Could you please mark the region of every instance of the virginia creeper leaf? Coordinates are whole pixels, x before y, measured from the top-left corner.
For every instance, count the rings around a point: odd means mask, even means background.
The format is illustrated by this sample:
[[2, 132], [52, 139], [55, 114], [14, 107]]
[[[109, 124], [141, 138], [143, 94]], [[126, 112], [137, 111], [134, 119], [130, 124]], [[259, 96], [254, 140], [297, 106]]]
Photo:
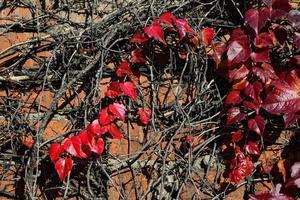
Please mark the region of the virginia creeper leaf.
[[58, 174], [61, 181], [63, 181], [68, 174], [69, 174], [72, 169], [73, 164], [73, 160], [69, 158], [61, 158], [55, 162], [55, 168]]
[[240, 112], [240, 109], [238, 107], [235, 107], [228, 109], [227, 113], [227, 117], [226, 124], [229, 125], [235, 123], [237, 123], [244, 119], [245, 115], [245, 114]]
[[247, 11], [245, 15], [245, 22], [258, 34], [260, 31], [265, 25], [269, 17], [268, 9], [267, 11], [265, 8], [257, 9], [252, 8]]
[[255, 155], [260, 155], [261, 151], [260, 153], [260, 149], [257, 143], [255, 142], [249, 141], [245, 146], [245, 150], [248, 154]]
[[190, 27], [188, 23], [185, 19], [176, 19], [175, 22], [177, 28], [179, 32], [179, 38], [180, 40], [184, 38], [185, 37], [187, 33], [193, 33], [193, 31]]
[[140, 120], [142, 124], [146, 125], [150, 122], [151, 114], [151, 110], [148, 108], [139, 108], [137, 114], [138, 115]]
[[213, 28], [203, 28], [201, 31], [202, 39], [202, 43], [203, 41], [204, 46], [206, 46], [210, 45], [213, 40], [215, 36], [215, 32]]
[[270, 57], [269, 56], [269, 49], [265, 48], [266, 49], [259, 49], [255, 52], [252, 52], [251, 55], [251, 59], [255, 62], [265, 62], [270, 63], [271, 61]]
[[110, 98], [114, 98], [119, 96], [121, 94], [120, 89], [119, 82], [117, 81], [113, 81], [115, 82], [111, 82], [109, 86], [107, 91], [105, 92], [105, 96]]
[[143, 35], [144, 34], [139, 31], [137, 31], [132, 37], [130, 40], [130, 42], [135, 43], [143, 43], [149, 40], [147, 39], [149, 38], [147, 38]]
[[249, 44], [243, 41], [237, 40], [233, 40], [235, 41], [230, 42], [227, 48], [227, 54], [228, 64], [230, 65], [240, 63], [246, 61], [250, 56], [251, 50]]
[[259, 115], [258, 115], [256, 116], [255, 117], [255, 118], [248, 120], [248, 128], [253, 131], [257, 133], [258, 135], [263, 136], [266, 122], [265, 121], [263, 117]]
[[112, 123], [111, 125], [110, 123], [109, 129], [108, 127], [109, 132], [114, 139], [122, 139], [123, 137], [122, 133], [119, 128], [116, 124]]
[[265, 33], [261, 33], [257, 35], [254, 41], [255, 46], [259, 48], [270, 47], [274, 45], [273, 37], [272, 34], [264, 32]]
[[243, 65], [239, 68], [235, 68], [237, 69], [230, 70], [228, 74], [229, 80], [231, 82], [235, 80], [245, 78], [249, 73], [249, 72], [248, 68], [244, 65]]
[[172, 27], [175, 21], [176, 21], [176, 17], [170, 12], [165, 12], [167, 13], [163, 13], [159, 18], [159, 22], [164, 24], [169, 27]]
[[62, 153], [63, 152], [63, 148], [61, 144], [57, 143], [52, 143], [48, 151], [49, 151], [50, 158], [54, 163], [57, 160]]
[[117, 117], [118, 117], [123, 121], [125, 121], [125, 113], [126, 109], [124, 105], [122, 104], [116, 103], [112, 103], [114, 104], [110, 104], [108, 108], [109, 108], [109, 111]]
[[235, 106], [241, 102], [242, 100], [242, 98], [240, 96], [240, 92], [236, 90], [234, 90], [230, 92], [227, 96], [225, 101], [225, 105], [229, 105], [230, 104], [234, 106]]
[[145, 61], [144, 56], [142, 54], [141, 49], [136, 49], [131, 52], [131, 57], [130, 62], [135, 63], [144, 63]]
[[300, 79], [298, 75], [297, 71], [294, 70], [287, 73], [282, 73], [278, 80], [277, 80], [272, 83], [273, 89], [269, 91], [265, 100], [263, 107], [267, 111], [272, 114], [281, 115], [279, 114], [284, 114], [284, 119], [286, 127], [300, 117], [297, 113], [300, 109]]
[[136, 86], [131, 82], [129, 81], [121, 83], [120, 82], [120, 86], [121, 90], [125, 93], [124, 94], [130, 97], [135, 101], [137, 100]]
[[146, 27], [144, 27], [144, 31], [146, 35], [147, 34], [149, 38], [153, 38], [153, 39], [157, 40], [166, 45], [167, 44], [165, 40], [164, 33], [164, 32], [161, 26], [156, 24], [153, 24], [153, 25]]
[[104, 108], [100, 111], [99, 116], [99, 122], [101, 126], [111, 123], [116, 117], [116, 116], [111, 114], [108, 110], [108, 107]]
[[121, 62], [117, 70], [116, 69], [116, 73], [118, 77], [122, 77], [127, 75], [131, 75], [133, 74], [130, 67], [128, 62]]

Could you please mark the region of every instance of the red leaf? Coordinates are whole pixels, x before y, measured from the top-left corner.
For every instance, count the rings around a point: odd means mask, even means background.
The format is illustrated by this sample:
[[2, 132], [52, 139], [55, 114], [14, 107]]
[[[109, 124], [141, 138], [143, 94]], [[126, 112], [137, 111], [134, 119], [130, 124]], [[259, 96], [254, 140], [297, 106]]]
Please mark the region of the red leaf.
[[123, 137], [123, 136], [120, 130], [117, 126], [116, 124], [112, 123], [109, 127], [109, 129], [108, 127], [109, 132], [114, 139], [122, 139]]
[[235, 107], [228, 109], [227, 114], [227, 119], [226, 124], [229, 125], [235, 123], [237, 123], [244, 119], [245, 115], [246, 114], [241, 113], [239, 108]]
[[244, 106], [253, 110], [257, 113], [255, 114], [259, 114], [259, 112], [261, 108], [262, 104], [261, 102], [253, 101], [254, 102], [247, 101], [243, 101], [243, 104]]
[[151, 110], [148, 108], [146, 108], [142, 109], [144, 108], [139, 108], [137, 114], [138, 115], [141, 122], [145, 125], [146, 125], [150, 122], [151, 114]]
[[93, 152], [97, 154], [100, 155], [101, 155], [104, 149], [104, 143], [102, 138], [97, 137], [94, 135], [90, 134], [90, 132], [86, 131], [81, 131], [78, 136], [83, 144], [83, 151], [87, 153], [86, 154], [90, 155], [92, 151]]
[[217, 63], [215, 64], [220, 64], [221, 62], [221, 60], [222, 56], [226, 49], [226, 45], [222, 42], [217, 42], [213, 44], [213, 54], [212, 56], [213, 60]]
[[143, 57], [142, 53], [140, 49], [136, 49], [131, 52], [131, 57], [130, 62], [135, 63], [143, 63], [145, 62], [144, 55]]
[[248, 82], [247, 77], [243, 78], [242, 80], [238, 80], [240, 81], [234, 83], [232, 87], [233, 89], [238, 90], [242, 90], [246, 88], [249, 84], [249, 80]]
[[265, 33], [261, 33], [257, 35], [254, 41], [255, 46], [259, 48], [268, 47], [270, 47], [274, 45], [273, 37], [272, 34], [264, 32]]
[[159, 41], [164, 44], [166, 45], [167, 44], [165, 40], [164, 33], [164, 32], [161, 26], [159, 25], [153, 24], [155, 25], [147, 26], [149, 27], [144, 27], [144, 31], [148, 36], [149, 37]]
[[239, 40], [235, 40], [231, 42], [230, 42], [227, 48], [227, 52], [228, 64], [230, 65], [240, 63], [246, 61], [250, 56], [251, 50], [249, 44], [245, 42]]
[[254, 166], [251, 160], [247, 157], [241, 152], [239, 152], [236, 157], [231, 163], [230, 168], [231, 171], [229, 175], [229, 179], [234, 183], [238, 183], [247, 176], [254, 170]]
[[69, 158], [60, 158], [60, 159], [56, 161], [55, 166], [55, 168], [58, 174], [61, 181], [63, 181], [65, 178], [69, 173], [72, 169], [73, 164], [73, 160]]
[[164, 23], [166, 26], [171, 27], [172, 27], [175, 21], [176, 21], [176, 17], [170, 12], [167, 12], [165, 13], [160, 16], [159, 21], [160, 23]]
[[106, 133], [107, 132], [107, 128], [104, 128], [107, 126], [101, 126], [98, 119], [95, 120], [90, 124], [87, 126], [87, 130], [92, 136], [93, 138], [94, 136], [95, 135], [100, 136]]
[[300, 188], [300, 162], [297, 162], [293, 164], [291, 168], [291, 177], [287, 182], [285, 186], [285, 187], [296, 186], [298, 188]]
[[124, 105], [122, 104], [116, 103], [112, 103], [114, 104], [110, 104], [109, 107], [108, 106], [110, 112], [121, 119], [123, 121], [125, 121], [125, 113], [126, 109]]
[[243, 138], [243, 131], [241, 130], [237, 130], [239, 131], [234, 132], [231, 137], [233, 142], [237, 143], [238, 142]]
[[289, 0], [263, 0], [263, 1], [270, 9], [271, 18], [274, 19], [280, 18], [281, 17], [287, 14], [291, 9], [291, 5], [289, 4]]
[[33, 147], [34, 141], [32, 136], [31, 135], [29, 136], [24, 136], [22, 139], [22, 144], [26, 146], [27, 148], [31, 149]]
[[269, 55], [269, 49], [260, 49], [255, 52], [252, 52], [251, 55], [251, 59], [255, 62], [266, 62], [270, 63], [271, 61]]
[[256, 66], [251, 68], [253, 74], [260, 78], [260, 80], [268, 86], [271, 82], [272, 81], [278, 78], [273, 68], [270, 64], [266, 63], [264, 63], [260, 66], [262, 67], [256, 67]]
[[135, 43], [143, 43], [147, 41], [148, 39], [143, 35], [144, 34], [139, 31], [137, 31], [132, 37], [130, 40], [130, 42]]
[[249, 73], [249, 71], [247, 67], [244, 66], [246, 65], [242, 65], [240, 68], [236, 69], [230, 70], [228, 74], [229, 80], [231, 82], [238, 79], [245, 78]]
[[252, 98], [254, 100], [260, 103], [262, 103], [262, 101], [260, 97], [260, 94], [263, 89], [263, 87], [261, 83], [257, 81], [256, 81], [252, 83], [247, 86], [244, 91], [245, 95]]
[[107, 91], [105, 92], [105, 96], [110, 98], [114, 98], [119, 96], [121, 94], [119, 86], [119, 82], [117, 81], [113, 81], [115, 82], [111, 82], [109, 86]]
[[72, 137], [65, 140], [63, 144], [63, 147], [65, 151], [74, 156], [80, 158], [87, 158], [89, 155], [87, 150], [85, 144], [83, 144], [80, 138], [81, 137], [76, 136], [72, 136]]
[[275, 87], [268, 92], [263, 106], [265, 110], [272, 114], [281, 115], [279, 114], [284, 114], [284, 119], [286, 127], [300, 117], [297, 113], [300, 109], [300, 96], [299, 92], [300, 88], [300, 79], [297, 72], [294, 70], [287, 73], [281, 74], [280, 78], [272, 83], [271, 84]]
[[111, 115], [108, 111], [108, 107], [107, 107], [103, 109], [102, 109], [99, 114], [99, 122], [101, 126], [111, 123], [116, 117], [115, 115]]
[[136, 87], [132, 82], [128, 81], [126, 82], [120, 83], [120, 87], [121, 89], [124, 93], [126, 95], [130, 97], [135, 101], [137, 100]]
[[291, 25], [297, 29], [300, 29], [300, 11], [298, 10], [292, 10], [288, 13], [288, 17], [289, 21], [293, 24]]
[[93, 139], [89, 144], [89, 148], [90, 146], [91, 151], [99, 155], [100, 156], [101, 156], [104, 150], [104, 142], [102, 138], [93, 138]]
[[262, 9], [250, 9], [246, 12], [245, 17], [245, 22], [258, 34], [260, 31], [265, 25], [269, 17], [269, 14], [268, 9], [264, 8], [260, 8]]
[[255, 155], [260, 155], [261, 152], [260, 151], [258, 144], [255, 142], [249, 141], [245, 146], [245, 150], [248, 154]]
[[133, 74], [130, 67], [128, 62], [121, 62], [117, 70], [116, 69], [116, 73], [118, 77], [122, 77], [127, 75], [131, 75]]
[[227, 96], [225, 101], [225, 105], [233, 104], [231, 105], [235, 106], [241, 102], [242, 100], [242, 98], [240, 96], [240, 92], [236, 90], [234, 90], [230, 92]]
[[61, 144], [57, 143], [52, 143], [48, 151], [50, 156], [50, 158], [54, 163], [57, 160], [62, 153], [63, 152], [63, 148]]
[[215, 36], [215, 32], [213, 28], [204, 28], [204, 30], [203, 28], [201, 32], [202, 36], [202, 40], [205, 47], [206, 46], [210, 45], [213, 40]]
[[180, 40], [184, 38], [185, 37], [187, 33], [194, 33], [194, 32], [190, 27], [188, 23], [185, 19], [176, 19], [175, 22], [177, 28], [179, 32], [179, 38]]
[[300, 33], [295, 33], [295, 35], [293, 39], [293, 42], [296, 47], [296, 48], [300, 49]]
[[250, 119], [248, 122], [248, 128], [253, 131], [257, 133], [258, 135], [263, 136], [266, 122], [265, 121], [263, 117], [259, 115], [256, 115], [254, 119]]

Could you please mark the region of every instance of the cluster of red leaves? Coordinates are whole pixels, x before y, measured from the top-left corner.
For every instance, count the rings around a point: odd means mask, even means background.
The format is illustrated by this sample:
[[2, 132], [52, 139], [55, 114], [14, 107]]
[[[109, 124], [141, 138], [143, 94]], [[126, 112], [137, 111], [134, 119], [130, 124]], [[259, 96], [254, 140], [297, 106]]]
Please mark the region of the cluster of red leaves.
[[[232, 140], [236, 153], [236, 158], [231, 161], [229, 177], [232, 182], [237, 183], [250, 174], [254, 169], [252, 161], [253, 156], [261, 155], [260, 140], [256, 138], [264, 137], [267, 120], [271, 115], [265, 115], [266, 111], [271, 114], [278, 115], [282, 115], [286, 126], [290, 125], [294, 121], [299, 118], [300, 104], [299, 92], [300, 90], [300, 81], [298, 71], [294, 70], [286, 71], [279, 73], [281, 65], [275, 61], [277, 54], [286, 53], [286, 49], [294, 48], [294, 52], [299, 52], [299, 33], [298, 33], [300, 17], [298, 10], [292, 10], [288, 0], [263, 0], [265, 6], [258, 8], [252, 8], [245, 13], [245, 26], [233, 30], [227, 42], [212, 42], [213, 53], [212, 57], [217, 64], [225, 68], [227, 80], [232, 84], [232, 90], [228, 93], [225, 104], [227, 110], [226, 115], [226, 125], [235, 125], [239, 129], [232, 134]], [[299, 55], [292, 55], [290, 63], [299, 62]], [[273, 21], [288, 21], [289, 25], [282, 25]], [[254, 133], [259, 136], [255, 138]]]

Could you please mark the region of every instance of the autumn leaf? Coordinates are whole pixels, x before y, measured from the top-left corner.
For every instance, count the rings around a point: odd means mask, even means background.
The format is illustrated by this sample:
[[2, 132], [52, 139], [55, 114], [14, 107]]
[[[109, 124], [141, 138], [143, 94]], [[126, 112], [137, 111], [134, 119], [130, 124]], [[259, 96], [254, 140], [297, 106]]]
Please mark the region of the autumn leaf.
[[257, 143], [255, 142], [249, 141], [245, 146], [245, 150], [248, 154], [255, 155], [260, 155], [261, 151], [260, 153], [260, 149]]
[[265, 128], [266, 123], [263, 117], [259, 115], [258, 115], [253, 118], [254, 119], [249, 119], [248, 122], [248, 128], [253, 131], [257, 133], [258, 135], [263, 136]]
[[131, 75], [133, 74], [130, 67], [128, 62], [121, 62], [117, 70], [116, 71], [117, 76], [119, 77], [123, 77], [127, 75]]
[[235, 159], [231, 161], [229, 177], [230, 181], [234, 183], [238, 183], [247, 176], [254, 170], [254, 166], [252, 161], [251, 161], [249, 157], [245, 156], [242, 152], [238, 152]]
[[65, 140], [63, 144], [63, 147], [65, 151], [74, 156], [80, 158], [87, 158], [89, 156], [89, 152], [85, 145], [87, 144], [82, 143], [81, 138], [77, 136], [72, 136], [72, 137]]
[[120, 86], [121, 90], [125, 93], [124, 94], [130, 97], [135, 101], [137, 100], [136, 86], [131, 82], [129, 81], [121, 83], [120, 82]]
[[48, 151], [49, 153], [50, 158], [54, 163], [57, 160], [62, 153], [63, 152], [63, 148], [61, 144], [57, 143], [52, 143]]
[[148, 108], [139, 108], [137, 114], [138, 115], [141, 122], [145, 125], [146, 125], [150, 122], [151, 114], [151, 110]]
[[263, 27], [264, 27], [266, 23], [269, 18], [269, 9], [267, 9], [264, 7], [263, 7], [259, 9], [255, 9], [253, 8], [248, 10], [245, 15], [245, 22], [258, 34]]
[[273, 68], [270, 64], [266, 63], [264, 63], [259, 66], [253, 66], [251, 69], [253, 74], [255, 75], [267, 86], [274, 80], [278, 78]]
[[274, 87], [269, 91], [266, 98], [264, 102], [263, 108], [267, 111], [272, 114], [278, 115], [283, 114], [284, 121], [286, 127], [300, 117], [297, 113], [300, 109], [300, 93], [299, 95], [300, 87], [300, 79], [296, 70], [289, 71], [291, 72], [281, 74], [279, 79], [270, 84]]
[[106, 133], [107, 131], [107, 130], [106, 126], [101, 126], [98, 119], [94, 120], [93, 121], [93, 122], [88, 125], [86, 130], [92, 135], [93, 138], [94, 136], [95, 135], [100, 136]]
[[237, 123], [244, 119], [245, 115], [244, 113], [241, 113], [239, 108], [238, 107], [235, 107], [228, 109], [227, 113], [227, 117], [226, 124], [228, 125], [232, 124]]
[[235, 80], [241, 79], [245, 77], [249, 74], [249, 72], [248, 68], [244, 65], [243, 64], [240, 68], [232, 69], [234, 70], [229, 70], [228, 75], [228, 80], [231, 82]]
[[175, 21], [176, 21], [176, 17], [170, 12], [165, 12], [167, 13], [163, 13], [159, 18], [159, 23], [162, 23], [169, 27], [172, 27]]
[[113, 81], [115, 82], [111, 82], [109, 86], [107, 91], [105, 93], [105, 97], [114, 98], [120, 96], [121, 92], [120, 90], [120, 86], [118, 81]]
[[146, 27], [144, 27], [144, 31], [146, 35], [147, 34], [149, 38], [153, 38], [153, 39], [157, 40], [166, 45], [167, 44], [165, 40], [164, 33], [164, 32], [161, 26], [156, 24], [153, 24], [153, 25]]
[[270, 11], [270, 15], [272, 19], [277, 19], [281, 17], [286, 15], [291, 9], [291, 5], [289, 4], [289, 0], [263, 0], [264, 3], [269, 7]]
[[213, 48], [213, 52], [212, 57], [213, 59], [216, 63], [218, 66], [221, 62], [221, 60], [222, 56], [226, 50], [226, 45], [222, 42], [215, 42], [215, 44], [214, 42], [212, 46]]
[[190, 27], [188, 23], [185, 19], [176, 19], [175, 22], [177, 28], [179, 32], [179, 38], [180, 40], [184, 38], [185, 37], [187, 33], [194, 33], [194, 32]]
[[231, 137], [232, 141], [233, 142], [237, 143], [238, 142], [243, 138], [243, 131], [242, 130], [238, 130], [238, 131], [232, 133]]
[[122, 139], [123, 137], [122, 133], [119, 128], [116, 124], [112, 123], [112, 125], [111, 123], [108, 129], [111, 136], [115, 139]]
[[139, 48], [136, 49], [131, 52], [131, 57], [130, 62], [135, 63], [144, 63], [145, 61], [145, 59], [141, 51], [141, 49], [137, 49]]
[[274, 45], [274, 38], [272, 34], [265, 32], [263, 33], [261, 33], [257, 35], [254, 41], [254, 45], [259, 48], [270, 47]]
[[270, 63], [271, 61], [270, 57], [269, 56], [269, 49], [265, 48], [263, 49], [258, 49], [257, 51], [253, 52], [250, 54], [251, 58], [254, 62], [265, 62]]
[[118, 117], [123, 121], [125, 121], [125, 115], [126, 109], [124, 105], [119, 103], [112, 103], [114, 104], [110, 104], [108, 107], [109, 111], [117, 117]]
[[215, 36], [215, 32], [213, 28], [203, 28], [201, 31], [202, 39], [202, 43], [203, 41], [204, 46], [206, 46], [210, 45], [213, 40]]
[[232, 90], [234, 91], [230, 91], [230, 92], [227, 96], [225, 101], [225, 105], [229, 105], [230, 104], [234, 106], [235, 106], [241, 102], [242, 102], [242, 98], [240, 96], [240, 92], [236, 90]]
[[98, 119], [99, 119], [99, 122], [101, 126], [102, 126], [106, 125], [112, 122], [117, 116], [116, 116], [109, 112], [109, 111], [107, 106], [106, 108], [104, 108], [100, 111]]
[[233, 40], [235, 41], [230, 42], [227, 48], [227, 54], [228, 64], [230, 65], [240, 63], [245, 61], [250, 57], [251, 51], [249, 44], [247, 42], [239, 40]]
[[130, 40], [131, 43], [143, 43], [149, 40], [148, 39], [148, 38], [145, 37], [142, 32], [138, 31], [132, 36], [132, 38]]
[[61, 158], [55, 162], [55, 167], [56, 171], [58, 174], [61, 181], [63, 181], [68, 174], [69, 174], [72, 169], [73, 164], [73, 160], [69, 158]]

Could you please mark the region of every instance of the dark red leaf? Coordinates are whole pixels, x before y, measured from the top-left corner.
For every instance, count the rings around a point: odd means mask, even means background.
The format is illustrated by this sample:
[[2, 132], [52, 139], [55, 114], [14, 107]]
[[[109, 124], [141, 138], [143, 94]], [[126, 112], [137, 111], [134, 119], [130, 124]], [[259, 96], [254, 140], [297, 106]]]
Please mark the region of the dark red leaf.
[[259, 48], [270, 47], [274, 45], [273, 37], [272, 34], [264, 32], [265, 33], [261, 33], [257, 35], [254, 41], [255, 46]]
[[124, 93], [126, 95], [130, 97], [135, 101], [137, 100], [137, 96], [136, 89], [137, 91], [136, 87], [132, 82], [128, 81], [126, 82], [120, 83], [120, 87], [121, 89]]
[[135, 63], [144, 63], [145, 61], [144, 56], [142, 54], [141, 49], [136, 49], [131, 52], [131, 57], [130, 62]]
[[118, 128], [116, 124], [112, 123], [111, 125], [110, 123], [109, 129], [108, 127], [109, 132], [114, 139], [122, 139], [123, 137], [122, 133], [119, 128]]
[[236, 69], [230, 70], [228, 74], [229, 80], [231, 82], [235, 80], [241, 79], [246, 77], [249, 73], [249, 72], [248, 68], [244, 65], [240, 66], [242, 67]]
[[65, 151], [74, 156], [80, 158], [86, 158], [89, 156], [88, 152], [90, 152], [85, 150], [87, 150], [85, 144], [83, 144], [80, 138], [81, 137], [76, 136], [72, 136], [72, 137], [65, 140], [63, 144], [63, 147]]
[[293, 68], [300, 68], [300, 55], [296, 55], [292, 57], [289, 62], [289, 66]]
[[117, 116], [113, 115], [109, 112], [108, 111], [108, 107], [107, 107], [103, 109], [102, 109], [99, 114], [99, 122], [101, 126], [106, 125], [112, 122]]
[[249, 141], [245, 146], [245, 150], [248, 154], [255, 155], [260, 155], [261, 151], [260, 153], [260, 149], [257, 143], [255, 142]]
[[261, 104], [262, 102], [260, 96], [261, 90], [262, 92], [263, 87], [261, 83], [257, 81], [256, 81], [252, 83], [247, 86], [244, 91], [245, 95], [252, 98], [252, 99], [260, 102]]
[[137, 114], [138, 115], [141, 122], [142, 123], [145, 125], [146, 125], [150, 122], [151, 114], [151, 110], [148, 108], [146, 108], [142, 109], [144, 108], [139, 108]]
[[132, 37], [130, 40], [130, 42], [135, 43], [143, 43], [147, 41], [149, 39], [147, 38], [143, 35], [144, 34], [139, 31], [137, 31]]
[[288, 13], [288, 17], [289, 21], [293, 24], [291, 25], [297, 29], [300, 29], [300, 11], [298, 10], [292, 10]]
[[300, 49], [300, 33], [295, 33], [295, 35], [293, 39], [293, 42], [297, 49]]
[[215, 36], [215, 32], [213, 28], [203, 28], [201, 31], [202, 39], [202, 43], [203, 41], [204, 46], [206, 46], [210, 45], [213, 40]]
[[171, 27], [172, 27], [175, 21], [176, 21], [176, 17], [170, 12], [167, 12], [163, 14], [159, 17], [159, 22], [162, 23], [164, 23], [166, 26]]
[[216, 63], [216, 64], [220, 64], [221, 62], [221, 60], [222, 56], [226, 49], [226, 45], [222, 42], [216, 42], [214, 43], [213, 44], [213, 53], [212, 57]]
[[161, 26], [156, 24], [153, 24], [153, 25], [146, 27], [144, 27], [144, 31], [146, 35], [147, 34], [149, 38], [153, 38], [153, 39], [157, 40], [166, 45], [167, 44], [165, 40], [164, 33], [164, 32]]
[[265, 62], [270, 63], [271, 61], [269, 55], [269, 49], [265, 48], [266, 49], [260, 49], [255, 52], [252, 52], [251, 55], [251, 59], [255, 62]]
[[63, 148], [61, 144], [57, 143], [52, 143], [48, 151], [50, 156], [50, 158], [54, 163], [57, 160], [62, 153], [63, 152]]
[[227, 54], [228, 64], [230, 65], [240, 63], [246, 61], [250, 56], [251, 50], [249, 44], [245, 42], [238, 40], [233, 40], [235, 41], [230, 42], [227, 48]]
[[231, 162], [230, 169], [229, 179], [234, 183], [238, 183], [247, 176], [254, 170], [254, 166], [251, 160], [247, 157], [241, 152], [239, 152], [236, 156], [236, 158]]
[[248, 120], [248, 128], [253, 131], [257, 133], [258, 135], [263, 136], [266, 122], [265, 121], [263, 117], [259, 115], [258, 115], [256, 116], [255, 117], [255, 118]]
[[231, 137], [233, 142], [237, 143], [238, 142], [243, 138], [243, 131], [241, 130], [237, 130], [239, 131], [234, 132]]
[[227, 96], [225, 101], [225, 105], [229, 105], [230, 104], [234, 106], [235, 106], [241, 102], [242, 102], [242, 98], [240, 96], [240, 92], [236, 90], [234, 90], [230, 92]]
[[22, 137], [22, 144], [28, 148], [31, 149], [33, 147], [34, 141], [33, 137], [30, 135], [28, 136], [26, 136]]
[[121, 92], [120, 91], [119, 82], [117, 81], [113, 81], [115, 82], [111, 82], [109, 86], [107, 91], [105, 92], [105, 96], [110, 98], [114, 98], [120, 96]]
[[227, 119], [226, 124], [229, 125], [235, 123], [237, 123], [244, 119], [245, 115], [244, 113], [241, 113], [239, 108], [235, 107], [228, 109], [227, 114]]
[[259, 114], [259, 112], [262, 106], [262, 103], [260, 102], [255, 101], [255, 100], [251, 102], [249, 101], [245, 101], [247, 100], [243, 101], [243, 104], [244, 106], [253, 110], [257, 113], [255, 114]]
[[286, 15], [291, 9], [291, 5], [289, 4], [289, 0], [263, 0], [263, 1], [270, 9], [271, 18], [273, 19], [277, 19], [281, 17]]
[[133, 74], [130, 67], [128, 62], [121, 62], [117, 70], [116, 69], [116, 73], [118, 77], [122, 77], [127, 75], [131, 75]]
[[260, 31], [265, 25], [269, 17], [268, 9], [264, 8], [259, 9], [255, 9], [253, 8], [248, 10], [245, 15], [245, 22], [258, 34]]
[[260, 78], [260, 80], [268, 86], [271, 82], [272, 81], [278, 78], [273, 68], [270, 64], [266, 63], [264, 63], [259, 67], [255, 66], [251, 68], [253, 74]]
[[300, 117], [297, 113], [300, 109], [300, 92], [299, 94], [300, 86], [300, 79], [297, 72], [294, 70], [287, 73], [281, 74], [278, 80], [271, 83], [274, 87], [273, 89], [269, 91], [266, 98], [263, 106], [265, 110], [272, 114], [281, 115], [279, 114], [284, 114], [285, 125], [287, 126]]
[[176, 19], [175, 22], [177, 28], [179, 32], [179, 38], [180, 40], [184, 38], [185, 37], [187, 33], [194, 33], [194, 32], [190, 27], [188, 23], [185, 19]]
[[58, 174], [61, 181], [63, 181], [68, 174], [69, 174], [72, 169], [73, 164], [73, 160], [69, 158], [60, 158], [60, 159], [56, 161], [55, 166], [55, 168]]
[[123, 121], [125, 121], [125, 115], [126, 109], [124, 105], [122, 104], [116, 103], [112, 103], [114, 104], [110, 104], [108, 108], [109, 108], [109, 111], [117, 117], [118, 117]]
[[249, 84], [249, 80], [248, 82], [247, 77], [246, 77], [241, 80], [235, 81], [232, 87], [234, 90], [242, 90], [246, 88]]

